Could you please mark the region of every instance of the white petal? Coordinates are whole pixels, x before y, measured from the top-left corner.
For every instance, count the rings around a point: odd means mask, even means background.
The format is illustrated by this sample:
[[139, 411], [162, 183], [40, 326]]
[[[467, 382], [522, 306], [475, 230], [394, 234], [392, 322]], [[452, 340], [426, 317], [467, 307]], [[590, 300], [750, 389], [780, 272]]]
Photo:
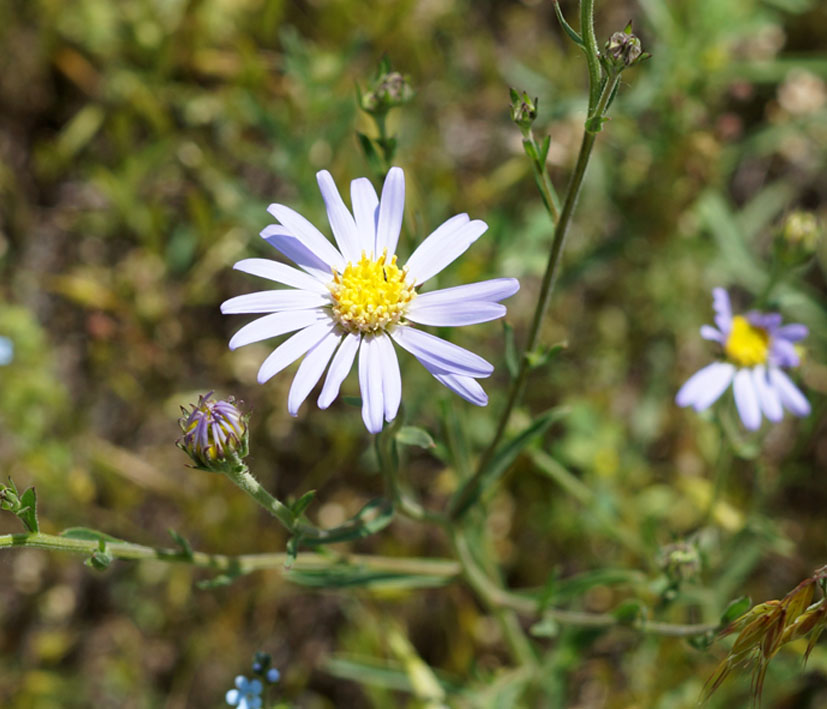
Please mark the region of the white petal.
[[417, 302], [417, 298], [407, 312], [408, 319], [417, 323], [434, 326], [462, 326], [480, 323], [504, 317], [506, 313], [506, 307], [498, 303], [482, 302], [463, 302], [444, 304], [427, 305], [423, 306]]
[[406, 265], [409, 275], [415, 285], [419, 285], [441, 271], [468, 249], [487, 229], [487, 224], [479, 220], [468, 221], [467, 215], [462, 214], [451, 218], [439, 227], [421, 243], [411, 256]]
[[395, 254], [404, 214], [405, 186], [402, 168], [392, 167], [385, 178], [379, 208], [376, 231], [376, 256], [382, 255], [383, 249], [387, 249], [389, 257]]
[[389, 422], [396, 417], [401, 401], [402, 388], [400, 371], [397, 356], [390, 338], [383, 334], [376, 336], [375, 341], [378, 361], [382, 374], [382, 384], [384, 404], [384, 419]]
[[752, 375], [756, 393], [762, 410], [769, 421], [776, 422], [781, 421], [783, 417], [783, 410], [780, 399], [776, 391], [770, 384], [767, 378], [767, 373], [764, 365], [757, 365], [752, 371]]
[[359, 335], [351, 333], [344, 337], [338, 350], [333, 358], [317, 403], [320, 409], [326, 409], [337, 397], [342, 383], [350, 371], [361, 339]]
[[802, 393], [785, 373], [779, 369], [775, 368], [770, 368], [769, 373], [769, 379], [770, 383], [778, 394], [783, 405], [786, 408], [795, 415], [800, 417], [809, 415], [811, 411], [810, 404]]
[[469, 402], [478, 406], [485, 406], [488, 402], [488, 396], [476, 379], [459, 375], [447, 374], [432, 374], [436, 379], [445, 386], [450, 389]]
[[498, 302], [515, 294], [520, 288], [519, 282], [513, 278], [498, 278], [459, 286], [441, 289], [419, 294], [414, 302], [418, 305], [428, 305], [453, 303], [467, 301], [481, 301]]
[[735, 366], [729, 363], [715, 362], [698, 371], [687, 380], [676, 395], [676, 405], [683, 407], [691, 405], [697, 411], [703, 410], [716, 401], [729, 385], [735, 372]]
[[236, 332], [229, 342], [229, 349], [234, 350], [240, 347], [301, 329], [315, 323], [330, 319], [329, 315], [323, 311], [315, 309], [279, 312], [263, 316], [245, 325]]
[[736, 406], [741, 419], [747, 429], [755, 431], [761, 426], [761, 410], [756, 390], [754, 384], [751, 369], [741, 369], [736, 373], [733, 383], [733, 390]]
[[375, 434], [382, 430], [383, 424], [384, 407], [381, 369], [376, 350], [377, 338], [373, 337], [364, 337], [359, 350], [359, 359], [358, 368], [361, 394], [362, 398], [362, 417], [368, 432]]
[[345, 261], [340, 253], [326, 237], [312, 224], [300, 214], [287, 206], [275, 203], [268, 206], [268, 212], [273, 216], [306, 246], [310, 250], [330, 267], [335, 268], [341, 272], [344, 268]]
[[239, 271], [304, 290], [308, 290], [319, 293], [328, 293], [326, 285], [319, 280], [290, 266], [269, 259], [257, 258], [243, 259], [235, 264], [232, 268]]
[[719, 343], [723, 344], [725, 339], [722, 333], [717, 330], [716, 328], [709, 325], [703, 325], [700, 329], [700, 334], [703, 339], [719, 342]]
[[332, 331], [310, 350], [302, 361], [293, 380], [288, 397], [288, 411], [291, 416], [296, 416], [300, 407], [321, 377], [342, 336], [337, 331]]
[[330, 296], [301, 290], [271, 290], [255, 292], [234, 297], [223, 302], [220, 307], [223, 314], [247, 314], [277, 312], [287, 310], [299, 310], [315, 308], [332, 303]]
[[324, 283], [328, 283], [332, 278], [332, 267], [321, 259], [296, 237], [291, 234], [284, 226], [272, 224], [266, 227], [259, 233], [262, 238], [308, 273]]
[[369, 178], [356, 178], [351, 183], [351, 200], [359, 241], [359, 257], [363, 251], [369, 256], [374, 252], [376, 236], [376, 224], [378, 217], [379, 200]]
[[262, 384], [300, 357], [319, 342], [334, 329], [334, 324], [330, 322], [324, 322], [311, 325], [294, 334], [280, 345], [265, 359], [258, 372], [257, 381]]
[[475, 377], [488, 377], [493, 371], [493, 366], [481, 357], [465, 349], [440, 338], [408, 326], [399, 326], [390, 334], [395, 342], [415, 356], [430, 372], [449, 373]]
[[358, 261], [361, 254], [361, 248], [354, 219], [344, 203], [330, 173], [326, 169], [318, 172], [316, 176], [319, 187], [326, 205], [328, 219], [335, 238], [340, 250], [346, 261]]

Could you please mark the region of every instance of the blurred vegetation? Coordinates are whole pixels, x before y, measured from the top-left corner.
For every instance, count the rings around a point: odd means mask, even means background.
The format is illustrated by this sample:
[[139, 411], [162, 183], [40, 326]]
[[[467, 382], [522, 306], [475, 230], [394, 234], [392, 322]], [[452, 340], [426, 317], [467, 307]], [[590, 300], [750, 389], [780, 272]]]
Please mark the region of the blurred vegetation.
[[[169, 545], [168, 527], [185, 534], [197, 549], [225, 553], [284, 550], [283, 533], [224, 479], [189, 469], [175, 444], [178, 408], [211, 389], [243, 399], [252, 410], [251, 467], [282, 500], [319, 490], [311, 514], [321, 526], [338, 524], [383, 490], [358, 412], [341, 401], [328, 412], [307, 404], [295, 421], [285, 411], [290, 375], [258, 387], [254, 376], [268, 343], [230, 353], [225, 344], [240, 322], [219, 315], [218, 303], [251, 285], [229, 267], [241, 257], [272, 254], [258, 236], [271, 201], [289, 204], [320, 226], [326, 224], [314, 172], [327, 167], [340, 183], [370, 172], [355, 135], [371, 128], [356, 106], [354, 84], [365, 84], [384, 53], [416, 86], [416, 100], [389, 117], [409, 186], [402, 254], [448, 217], [464, 210], [490, 224], [486, 237], [438, 279], [441, 286], [494, 276], [518, 276], [523, 290], [509, 302], [509, 321], [520, 336], [528, 325], [549, 242], [549, 223], [508, 111], [509, 85], [539, 97], [538, 132], [551, 134], [551, 175], [561, 187], [570, 173], [584, 117], [586, 74], [581, 54], [559, 29], [550, 2], [443, 1], [359, 3], [342, 0], [11, 0], [0, 4], [0, 334], [14, 341], [15, 361], [0, 369], [0, 470], [23, 487], [37, 484], [41, 528], [49, 532], [83, 524], [147, 545]], [[815, 0], [643, 0], [597, 3], [598, 38], [603, 42], [631, 18], [652, 60], [628, 72], [588, 173], [543, 340], [568, 344], [551, 366], [534, 374], [515, 427], [551, 405], [566, 404], [570, 411], [517, 465], [488, 505], [483, 525], [512, 586], [543, 586], [551, 575], [553, 603], [604, 612], [636, 598], [662, 619], [685, 623], [717, 618], [732, 598], [748, 594], [755, 602], [782, 597], [826, 562], [827, 246], [803, 266], [787, 268], [770, 304], [811, 329], [801, 378], [814, 414], [739, 440], [733, 456], [713, 419], [674, 407], [675, 391], [712, 353], [696, 329], [711, 318], [711, 287], [733, 287], [738, 306], [748, 307], [768, 283], [774, 238], [793, 209], [813, 211], [825, 222], [827, 143], [827, 6]], [[414, 706], [398, 670], [415, 650], [451, 687], [490, 684], [485, 706], [509, 707], [520, 677], [506, 672], [509, 660], [500, 631], [461, 584], [415, 592], [390, 589], [323, 591], [286, 584], [279, 573], [255, 573], [221, 589], [197, 590], [204, 572], [154, 563], [117, 563], [101, 575], [71, 558], [26, 549], [0, 555], [0, 705], [11, 707], [216, 707], [256, 650], [272, 652], [285, 697], [301, 708]], [[631, 632], [548, 626], [546, 698], [553, 707], [671, 709], [694, 706], [727, 641], [706, 647]], [[485, 446], [506, 386], [500, 329], [487, 325], [445, 334], [496, 361], [489, 410], [478, 410], [437, 387], [416, 361], [402, 361], [407, 418], [444, 441], [443, 418], [465, 428], [474, 456]], [[785, 647], [767, 668], [764, 707], [827, 706], [827, 650], [817, 645], [802, 672], [803, 639]], [[450, 547], [438, 532], [400, 519], [382, 533], [347, 548], [390, 555], [448, 556]], [[438, 507], [455, 487], [458, 473], [439, 449], [409, 454], [409, 476], [427, 506]], [[747, 706], [751, 679], [745, 673], [722, 684], [709, 706]], [[557, 486], [549, 459], [567, 465], [587, 491]], [[675, 576], [675, 545], [697, 551], [698, 563]], [[3, 515], [0, 534], [19, 530], [12, 515]], [[576, 3], [560, 2], [573, 18]]]

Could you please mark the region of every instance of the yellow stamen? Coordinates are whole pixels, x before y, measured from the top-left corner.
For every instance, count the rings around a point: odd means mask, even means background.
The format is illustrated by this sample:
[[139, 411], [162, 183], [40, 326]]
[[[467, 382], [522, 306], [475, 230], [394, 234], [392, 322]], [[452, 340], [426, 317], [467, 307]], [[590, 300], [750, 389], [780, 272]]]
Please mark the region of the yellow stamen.
[[386, 263], [387, 253], [386, 249], [380, 259], [372, 260], [364, 252], [358, 262], [349, 262], [341, 274], [334, 272], [330, 289], [334, 302], [332, 311], [335, 319], [347, 332], [360, 333], [375, 333], [399, 322], [416, 294], [413, 286], [406, 282], [406, 272], [396, 265], [396, 256]]
[[724, 347], [727, 357], [736, 364], [745, 367], [749, 367], [766, 363], [769, 350], [770, 337], [766, 330], [753, 325], [743, 316], [738, 315], [733, 317], [731, 330]]

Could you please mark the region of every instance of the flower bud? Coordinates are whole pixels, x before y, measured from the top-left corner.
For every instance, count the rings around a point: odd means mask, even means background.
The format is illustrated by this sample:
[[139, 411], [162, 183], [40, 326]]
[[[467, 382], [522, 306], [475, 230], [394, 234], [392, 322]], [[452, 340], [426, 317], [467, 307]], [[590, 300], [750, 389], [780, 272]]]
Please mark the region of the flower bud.
[[537, 116], [538, 97], [532, 100], [526, 92], [521, 93], [512, 88], [510, 90], [511, 105], [510, 109], [511, 113], [511, 119], [520, 129], [525, 137], [527, 134]]
[[408, 77], [396, 71], [392, 71], [388, 60], [383, 60], [380, 64], [377, 74], [369, 86], [368, 90], [360, 95], [360, 105], [363, 110], [373, 115], [384, 115], [391, 109], [406, 104], [414, 97], [415, 93]]
[[605, 61], [613, 67], [616, 71], [620, 71], [648, 58], [649, 54], [643, 53], [640, 39], [632, 33], [631, 21], [622, 31], [613, 33], [605, 46]]
[[822, 233], [818, 218], [814, 213], [801, 210], [796, 210], [789, 215], [785, 221], [782, 230], [782, 238], [788, 245], [802, 249], [810, 254], [816, 250], [817, 245]]
[[197, 404], [193, 405], [190, 411], [182, 407], [183, 416], [178, 420], [183, 434], [176, 444], [189, 455], [197, 468], [217, 472], [226, 472], [237, 469], [243, 465], [242, 460], [248, 453], [248, 434], [247, 421], [250, 415], [241, 413], [232, 396], [228, 400], [210, 401], [213, 391], [201, 396]]
[[660, 554], [660, 566], [673, 587], [677, 587], [684, 582], [696, 579], [701, 569], [701, 560], [697, 547], [693, 544], [685, 542], [679, 542], [662, 547]]

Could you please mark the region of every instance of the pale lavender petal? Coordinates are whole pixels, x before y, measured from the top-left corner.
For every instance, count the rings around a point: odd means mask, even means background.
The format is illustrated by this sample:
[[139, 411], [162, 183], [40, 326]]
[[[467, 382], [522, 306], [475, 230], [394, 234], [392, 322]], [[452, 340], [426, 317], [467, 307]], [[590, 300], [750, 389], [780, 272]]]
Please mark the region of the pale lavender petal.
[[751, 370], [747, 369], [741, 369], [736, 374], [733, 381], [733, 391], [737, 410], [745, 427], [750, 430], [757, 430], [761, 424], [761, 409], [754, 383]]
[[301, 329], [315, 323], [331, 319], [326, 312], [315, 309], [306, 310], [278, 312], [261, 317], [245, 325], [236, 332], [229, 342], [229, 349], [234, 350], [240, 347]]
[[389, 422], [396, 418], [401, 402], [402, 386], [399, 366], [397, 356], [391, 340], [387, 335], [382, 334], [375, 337], [375, 345], [382, 374], [382, 383], [384, 406], [384, 419]]
[[387, 249], [389, 258], [395, 253], [403, 220], [404, 210], [405, 191], [404, 174], [401, 168], [391, 167], [385, 179], [380, 202], [376, 230], [376, 248], [375, 253], [377, 257], [381, 255], [384, 249]]
[[288, 411], [291, 416], [296, 416], [300, 407], [321, 377], [337, 346], [342, 338], [341, 334], [335, 330], [330, 332], [316, 345], [309, 351], [302, 361], [293, 380], [288, 396]]
[[265, 359], [258, 372], [257, 380], [261, 385], [289, 365], [318, 343], [334, 329], [334, 324], [328, 321], [314, 324], [307, 327], [294, 334], [280, 345]]
[[331, 303], [330, 295], [299, 290], [288, 290], [271, 290], [255, 292], [234, 297], [223, 302], [220, 307], [222, 314], [247, 314], [277, 312], [287, 310], [300, 310], [320, 307]]
[[467, 301], [447, 304], [421, 305], [416, 298], [407, 312], [407, 318], [413, 322], [425, 325], [436, 326], [462, 326], [485, 322], [504, 317], [506, 313], [506, 307], [498, 303]]
[[414, 302], [419, 305], [425, 305], [444, 304], [467, 301], [482, 301], [497, 302], [505, 299], [516, 293], [520, 286], [516, 278], [498, 278], [459, 286], [436, 290], [425, 293], [419, 294]]
[[681, 407], [692, 406], [697, 411], [704, 410], [718, 399], [730, 384], [736, 368], [731, 363], [715, 362], [698, 371], [687, 380], [676, 395], [676, 404]]
[[749, 323], [756, 327], [769, 331], [771, 333], [781, 325], [782, 317], [779, 313], [764, 313], [757, 311], [751, 311], [746, 317]]
[[785, 339], [777, 339], [773, 338], [770, 350], [769, 358], [772, 365], [786, 367], [797, 367], [800, 363], [800, 357], [793, 343]]
[[792, 323], [779, 327], [773, 334], [774, 338], [783, 339], [792, 342], [797, 342], [807, 337], [809, 330], [805, 325], [798, 323]]
[[378, 342], [376, 337], [363, 337], [359, 352], [359, 359], [358, 368], [361, 394], [362, 398], [362, 417], [368, 432], [375, 434], [382, 430], [384, 413], [384, 400], [381, 365], [376, 347]]
[[351, 201], [358, 233], [360, 253], [364, 251], [369, 257], [373, 253], [376, 239], [376, 224], [378, 217], [379, 200], [369, 178], [356, 178], [351, 183]]
[[301, 268], [324, 283], [330, 282], [332, 278], [332, 266], [326, 263], [314, 253], [299, 239], [293, 235], [284, 227], [280, 225], [269, 225], [260, 232], [260, 236], [280, 252], [295, 263]]
[[778, 394], [782, 404], [786, 408], [795, 415], [801, 417], [809, 415], [811, 411], [810, 404], [802, 393], [785, 373], [779, 369], [775, 368], [769, 368], [769, 379], [770, 383]]
[[316, 173], [317, 181], [326, 206], [328, 218], [334, 237], [345, 260], [351, 262], [359, 261], [362, 250], [354, 219], [341, 197], [339, 192], [331, 175], [326, 169]]
[[773, 422], [778, 422], [782, 420], [783, 416], [783, 411], [780, 399], [776, 391], [770, 384], [767, 377], [767, 371], [763, 365], [758, 365], [752, 369], [752, 374], [755, 390], [762, 410], [767, 419]]
[[436, 380], [469, 402], [478, 406], [485, 406], [488, 402], [488, 396], [475, 378], [451, 374], [442, 374], [432, 373]]
[[715, 322], [719, 330], [727, 336], [731, 328], [732, 318], [731, 306], [729, 296], [726, 290], [720, 287], [713, 289], [713, 307], [715, 311]]
[[304, 290], [308, 290], [319, 293], [329, 293], [327, 286], [318, 279], [290, 266], [269, 259], [257, 258], [251, 258], [238, 261], [232, 268], [239, 271]]
[[320, 409], [327, 409], [338, 395], [342, 383], [350, 371], [361, 339], [359, 335], [351, 333], [344, 337], [338, 350], [333, 358], [320, 394], [317, 403]]
[[299, 213], [284, 205], [276, 203], [269, 205], [267, 211], [281, 223], [291, 234], [295, 236], [310, 250], [330, 267], [336, 268], [340, 272], [344, 269], [345, 261], [341, 254], [333, 245], [318, 229]]
[[419, 285], [441, 271], [468, 249], [487, 229], [487, 224], [479, 220], [468, 221], [467, 214], [459, 214], [445, 222], [423, 241], [410, 257], [406, 265], [409, 277], [415, 285]]
[[399, 326], [390, 334], [395, 342], [415, 356], [430, 372], [449, 373], [475, 377], [488, 377], [493, 371], [493, 366], [481, 357], [465, 349], [440, 338], [408, 326]]
[[723, 344], [725, 340], [724, 335], [714, 327], [709, 325], [703, 325], [700, 330], [700, 334], [703, 339], [719, 342], [719, 343]]

